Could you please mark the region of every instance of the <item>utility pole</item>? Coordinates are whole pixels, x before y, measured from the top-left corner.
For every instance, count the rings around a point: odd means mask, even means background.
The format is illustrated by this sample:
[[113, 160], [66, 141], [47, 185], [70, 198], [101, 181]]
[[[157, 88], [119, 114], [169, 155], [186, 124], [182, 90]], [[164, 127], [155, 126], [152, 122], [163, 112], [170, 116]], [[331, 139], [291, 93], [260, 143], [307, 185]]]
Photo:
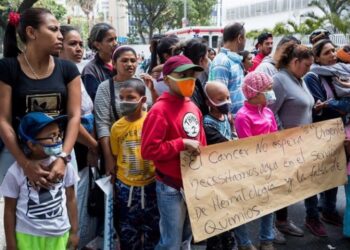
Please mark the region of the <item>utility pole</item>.
[[187, 26], [187, 0], [184, 0], [184, 16], [182, 20], [182, 26], [183, 28]]
[[222, 25], [222, 15], [223, 17], [222, 8], [222, 0], [220, 0], [220, 28]]
[[216, 8], [217, 12], [216, 21], [216, 25], [221, 27], [222, 25], [222, 0], [217, 0]]

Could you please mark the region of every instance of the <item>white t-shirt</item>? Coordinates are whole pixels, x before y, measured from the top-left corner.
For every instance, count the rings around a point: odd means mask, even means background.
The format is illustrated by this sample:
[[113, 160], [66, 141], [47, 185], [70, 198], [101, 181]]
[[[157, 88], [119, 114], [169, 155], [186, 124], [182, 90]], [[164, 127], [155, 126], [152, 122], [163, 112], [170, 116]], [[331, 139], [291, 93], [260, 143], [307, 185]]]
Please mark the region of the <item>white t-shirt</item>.
[[85, 87], [82, 81], [81, 82], [81, 114], [82, 116], [87, 114], [91, 114], [93, 111], [93, 103], [85, 88]]
[[[62, 235], [70, 229], [70, 225], [67, 212], [65, 188], [72, 186], [77, 183], [79, 177], [71, 164], [67, 164], [65, 175], [62, 181], [54, 185], [50, 190], [43, 188], [36, 190], [31, 186], [21, 167], [20, 167], [16, 161], [9, 169], [0, 188], [0, 192], [4, 197], [15, 198], [17, 199], [16, 213], [16, 231], [19, 232], [39, 236], [58, 236]], [[43, 166], [47, 166], [57, 158], [52, 156], [42, 161]]]

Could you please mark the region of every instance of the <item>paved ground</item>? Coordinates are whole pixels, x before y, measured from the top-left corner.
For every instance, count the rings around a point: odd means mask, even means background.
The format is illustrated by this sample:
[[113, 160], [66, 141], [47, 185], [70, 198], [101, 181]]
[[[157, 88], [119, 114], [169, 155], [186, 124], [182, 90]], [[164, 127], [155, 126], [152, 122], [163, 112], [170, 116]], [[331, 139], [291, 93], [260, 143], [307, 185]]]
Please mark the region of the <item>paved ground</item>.
[[[350, 239], [346, 239], [342, 237], [342, 229], [334, 226], [326, 225], [327, 231], [330, 237], [326, 238], [318, 238], [310, 234], [305, 227], [303, 226], [305, 213], [303, 202], [300, 202], [290, 207], [289, 211], [290, 217], [296, 224], [302, 227], [305, 231], [305, 237], [287, 237], [287, 245], [283, 246], [276, 245], [276, 249], [281, 250], [350, 250]], [[3, 201], [0, 197], [0, 249], [3, 249], [5, 240], [4, 238], [3, 217]], [[338, 208], [340, 213], [343, 214], [345, 206], [345, 199], [344, 190], [342, 186], [338, 193]], [[258, 236], [257, 228], [259, 228], [257, 222], [253, 222], [249, 224], [249, 228], [254, 242], [256, 244], [258, 243], [257, 234]], [[204, 250], [206, 245], [194, 245], [192, 250]]]
[[[302, 227], [305, 232], [305, 237], [295, 237], [287, 236], [287, 244], [283, 246], [281, 245], [275, 245], [277, 250], [342, 250], [350, 250], [350, 239], [343, 238], [342, 233], [342, 228], [337, 227], [329, 225], [326, 225], [326, 227], [329, 237], [325, 238], [319, 238], [312, 235], [304, 226], [305, 209], [303, 201], [293, 205], [288, 210], [290, 217], [298, 226]], [[255, 245], [259, 244], [257, 235], [259, 226], [258, 222], [255, 221], [249, 224], [249, 228], [252, 236], [250, 237]], [[345, 207], [345, 199], [344, 188], [340, 187], [338, 194], [338, 208], [340, 213], [343, 214]], [[198, 250], [204, 250], [206, 246], [200, 245], [195, 245], [193, 249]]]

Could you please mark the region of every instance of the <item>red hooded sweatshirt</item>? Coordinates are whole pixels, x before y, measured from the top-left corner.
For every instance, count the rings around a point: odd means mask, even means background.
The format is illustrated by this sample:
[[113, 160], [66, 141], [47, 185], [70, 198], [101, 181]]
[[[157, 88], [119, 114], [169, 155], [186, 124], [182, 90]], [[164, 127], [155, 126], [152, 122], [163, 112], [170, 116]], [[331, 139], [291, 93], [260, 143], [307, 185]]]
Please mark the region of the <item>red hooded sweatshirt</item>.
[[251, 72], [255, 70], [263, 60], [265, 57], [265, 55], [263, 53], [259, 52], [253, 59], [252, 63], [253, 62], [252, 68], [251, 66], [248, 70], [250, 72]]
[[141, 152], [143, 159], [152, 160], [156, 168], [156, 178], [167, 185], [179, 190], [182, 186], [180, 166], [180, 152], [185, 150], [183, 140], [185, 138], [198, 140], [202, 146], [206, 146], [206, 140], [203, 125], [202, 114], [195, 104], [188, 98], [179, 97], [165, 92], [158, 99], [149, 112], [143, 124], [141, 144]]

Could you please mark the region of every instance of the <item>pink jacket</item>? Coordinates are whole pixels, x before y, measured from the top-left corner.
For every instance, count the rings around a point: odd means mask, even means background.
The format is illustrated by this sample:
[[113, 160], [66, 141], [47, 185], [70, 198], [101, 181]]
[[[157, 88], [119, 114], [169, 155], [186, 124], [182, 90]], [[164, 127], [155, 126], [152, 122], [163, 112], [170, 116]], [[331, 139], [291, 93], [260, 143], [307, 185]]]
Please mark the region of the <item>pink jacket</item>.
[[243, 138], [247, 137], [254, 136], [271, 133], [277, 131], [277, 126], [275, 118], [273, 113], [270, 109], [265, 106], [259, 105], [254, 105], [250, 104], [245, 100], [244, 107], [240, 108], [236, 115], [235, 122], [235, 127], [239, 138]]

